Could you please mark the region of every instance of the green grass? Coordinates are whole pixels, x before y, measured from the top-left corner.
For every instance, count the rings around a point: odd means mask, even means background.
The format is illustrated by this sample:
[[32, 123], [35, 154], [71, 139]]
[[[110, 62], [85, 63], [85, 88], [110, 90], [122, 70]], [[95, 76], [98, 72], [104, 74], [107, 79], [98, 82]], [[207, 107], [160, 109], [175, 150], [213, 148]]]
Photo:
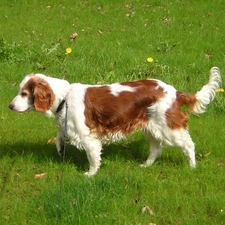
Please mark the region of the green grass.
[[[94, 83], [106, 83], [151, 77], [161, 79], [173, 85], [179, 90], [196, 93], [208, 80], [208, 74], [211, 66], [218, 66], [224, 75], [225, 55], [225, 13], [225, 6], [222, 0], [200, 1], [163, 1], [155, 0], [148, 3], [144, 1], [84, 1], [54, 0], [47, 1], [1, 0], [0, 8], [0, 154], [0, 224], [10, 225], [15, 224], [57, 224], [118, 224], [147, 225], [151, 223], [159, 225], [170, 224], [194, 225], [205, 224], [225, 224], [225, 182], [224, 178], [225, 168], [224, 148], [225, 144], [225, 130], [224, 126], [225, 106], [224, 93], [219, 93], [204, 115], [189, 117], [190, 132], [196, 145], [197, 165], [196, 170], [191, 170], [185, 157], [178, 148], [165, 147], [162, 157], [150, 168], [143, 169], [138, 166], [148, 157], [148, 146], [141, 133], [136, 133], [123, 142], [104, 147], [102, 165], [97, 176], [89, 179], [82, 175], [89, 168], [85, 153], [78, 151], [73, 147], [67, 146], [64, 172], [60, 215], [57, 214], [59, 200], [62, 165], [54, 145], [46, 143], [56, 135], [55, 122], [37, 113], [16, 114], [8, 109], [8, 105], [17, 92], [19, 83], [26, 73], [42, 73], [56, 77], [64, 78], [71, 82]], [[34, 179], [35, 174], [44, 173], [48, 175], [42, 179]], [[148, 206], [154, 213], [142, 212], [144, 205]], [[69, 41], [71, 35], [76, 32], [78, 36], [73, 42]], [[65, 55], [66, 47], [72, 47], [72, 54]], [[147, 62], [148, 57], [155, 59], [152, 63]]]

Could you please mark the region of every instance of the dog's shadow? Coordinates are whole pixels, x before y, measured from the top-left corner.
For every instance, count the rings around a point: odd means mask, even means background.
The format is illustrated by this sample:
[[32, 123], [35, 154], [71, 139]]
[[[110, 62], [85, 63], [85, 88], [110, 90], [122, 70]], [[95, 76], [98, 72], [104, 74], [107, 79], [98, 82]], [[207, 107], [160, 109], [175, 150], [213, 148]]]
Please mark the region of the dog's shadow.
[[[0, 144], [1, 153], [0, 156], [0, 160], [3, 160], [4, 157], [9, 157], [12, 163], [18, 158], [21, 157], [27, 158], [32, 158], [35, 164], [42, 163], [45, 161], [47, 162], [61, 163], [63, 159], [58, 154], [54, 143], [48, 144], [41, 142], [28, 142], [30, 141], [22, 142], [23, 141], [12, 144], [7, 143], [5, 144]], [[127, 141], [115, 143], [108, 145], [103, 145], [102, 156], [102, 161], [107, 160], [113, 161], [117, 158], [121, 158], [126, 161], [135, 161], [141, 163], [145, 160], [148, 155], [148, 148], [145, 144], [144, 138], [140, 138], [140, 139], [132, 141], [127, 142]], [[78, 170], [85, 171], [89, 166], [88, 160], [85, 151], [79, 150], [75, 147], [69, 144], [65, 144], [65, 157], [64, 159], [66, 163], [73, 164], [77, 167]]]

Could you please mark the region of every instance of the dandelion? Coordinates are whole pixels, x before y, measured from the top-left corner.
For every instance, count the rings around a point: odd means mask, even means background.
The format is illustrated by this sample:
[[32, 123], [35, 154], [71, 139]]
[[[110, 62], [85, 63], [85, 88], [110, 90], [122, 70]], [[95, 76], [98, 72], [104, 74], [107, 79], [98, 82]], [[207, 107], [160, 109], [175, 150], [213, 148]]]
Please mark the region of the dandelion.
[[151, 63], [154, 61], [153, 58], [149, 57], [148, 59], [147, 57], [147, 61]]
[[71, 53], [72, 51], [72, 49], [70, 48], [66, 48], [66, 53], [65, 54], [67, 55]]
[[215, 92], [222, 93], [224, 92], [224, 89], [222, 88], [217, 89]]

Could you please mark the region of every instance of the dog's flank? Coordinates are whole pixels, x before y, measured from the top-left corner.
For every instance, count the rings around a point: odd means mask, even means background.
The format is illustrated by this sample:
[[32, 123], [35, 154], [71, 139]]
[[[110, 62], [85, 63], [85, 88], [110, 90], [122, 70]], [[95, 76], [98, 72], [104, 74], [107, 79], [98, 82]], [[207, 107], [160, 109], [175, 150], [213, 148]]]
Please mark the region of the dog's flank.
[[21, 83], [18, 95], [12, 101], [8, 108], [18, 112], [24, 112], [30, 110], [35, 110], [43, 113], [47, 116], [55, 117], [58, 130], [56, 141], [56, 146], [59, 154], [63, 154], [64, 146], [65, 103], [65, 98], [68, 106], [67, 119], [67, 129], [68, 139], [70, 143], [80, 149], [85, 150], [90, 164], [89, 172], [85, 174], [91, 176], [95, 174], [100, 167], [102, 144], [120, 140], [125, 137], [130, 133], [138, 129], [143, 131], [150, 145], [149, 156], [145, 163], [140, 166], [147, 167], [153, 164], [156, 159], [162, 154], [162, 143], [172, 146], [180, 147], [189, 160], [190, 167], [195, 167], [195, 147], [188, 131], [188, 114], [182, 111], [182, 105], [186, 105], [191, 113], [199, 114], [205, 112], [207, 105], [212, 101], [215, 96], [215, 91], [219, 86], [221, 79], [220, 73], [218, 67], [213, 67], [210, 71], [210, 78], [208, 83], [199, 92], [192, 94], [178, 91], [173, 87], [159, 80], [153, 79], [119, 83], [108, 85], [87, 85], [76, 83], [70, 85], [67, 81], [50, 77], [40, 74], [26, 76]]
[[101, 136], [105, 136], [109, 134], [115, 134], [119, 132], [125, 135], [131, 132], [136, 128], [145, 128], [149, 118], [147, 112], [146, 114], [146, 109], [165, 96], [163, 89], [158, 87], [157, 81], [153, 80], [140, 80], [142, 81], [129, 82], [125, 82], [117, 85], [117, 89], [121, 91], [116, 92], [113, 87], [114, 85], [110, 86], [94, 87], [88, 87], [86, 91], [84, 100], [85, 104], [85, 112], [84, 110], [86, 124], [90, 129], [92, 133], [96, 133]]

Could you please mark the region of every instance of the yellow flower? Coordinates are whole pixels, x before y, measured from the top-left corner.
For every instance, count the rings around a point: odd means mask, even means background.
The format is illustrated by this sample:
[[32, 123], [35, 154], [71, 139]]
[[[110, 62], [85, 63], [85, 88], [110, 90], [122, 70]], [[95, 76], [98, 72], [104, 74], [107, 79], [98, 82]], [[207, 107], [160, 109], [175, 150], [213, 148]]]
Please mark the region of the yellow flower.
[[153, 62], [153, 58], [149, 57], [148, 59], [147, 57], [147, 61], [151, 63]]
[[66, 55], [71, 53], [72, 51], [72, 49], [70, 48], [66, 48], [66, 54], [65, 52]]
[[224, 89], [222, 88], [217, 89], [215, 92], [218, 92], [223, 93], [224, 91]]

